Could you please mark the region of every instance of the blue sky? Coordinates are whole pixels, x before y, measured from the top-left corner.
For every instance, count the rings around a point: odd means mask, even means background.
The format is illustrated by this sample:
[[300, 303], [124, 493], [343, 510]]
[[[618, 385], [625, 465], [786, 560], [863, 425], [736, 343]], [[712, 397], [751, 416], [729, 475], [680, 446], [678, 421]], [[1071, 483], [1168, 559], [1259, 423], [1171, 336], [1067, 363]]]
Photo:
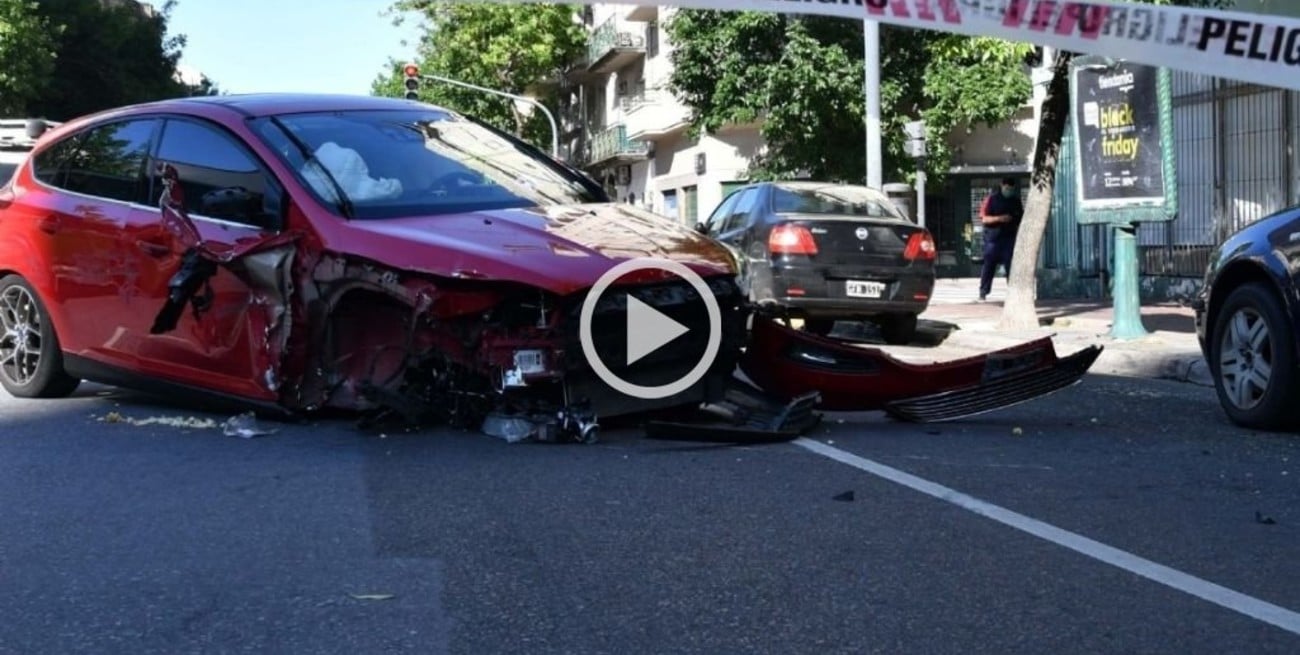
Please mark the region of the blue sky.
[[[413, 55], [418, 34], [415, 21], [409, 19], [401, 28], [392, 26], [390, 18], [379, 15], [390, 6], [390, 0], [179, 0], [173, 12], [169, 32], [188, 36], [181, 64], [200, 70], [227, 92], [295, 91], [369, 94], [372, 81], [382, 72], [389, 56], [405, 60]], [[151, 2], [161, 7], [161, 0]]]

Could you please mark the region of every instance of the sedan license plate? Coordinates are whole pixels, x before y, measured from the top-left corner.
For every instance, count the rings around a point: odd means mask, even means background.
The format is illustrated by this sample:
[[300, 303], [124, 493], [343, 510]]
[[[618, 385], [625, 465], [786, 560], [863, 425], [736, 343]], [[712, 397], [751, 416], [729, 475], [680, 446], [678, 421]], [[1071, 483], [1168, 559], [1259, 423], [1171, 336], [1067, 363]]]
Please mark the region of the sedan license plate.
[[869, 281], [858, 281], [850, 280], [846, 282], [846, 295], [850, 297], [863, 298], [878, 298], [882, 297], [886, 288], [886, 284], [881, 282]]

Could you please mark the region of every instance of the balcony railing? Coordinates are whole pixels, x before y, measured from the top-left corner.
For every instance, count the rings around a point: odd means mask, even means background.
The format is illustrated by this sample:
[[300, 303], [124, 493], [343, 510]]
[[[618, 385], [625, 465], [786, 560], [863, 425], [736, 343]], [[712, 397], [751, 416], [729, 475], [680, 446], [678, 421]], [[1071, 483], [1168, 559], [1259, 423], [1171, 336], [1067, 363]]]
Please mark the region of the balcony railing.
[[650, 103], [654, 102], [655, 98], [652, 91], [648, 91], [643, 87], [638, 87], [633, 93], [618, 97], [618, 102], [620, 109], [624, 112], [630, 112]]
[[591, 141], [589, 163], [596, 164], [612, 159], [624, 157], [645, 157], [648, 153], [648, 144], [644, 142], [633, 141], [628, 139], [625, 126], [621, 124], [609, 127], [594, 135]]
[[621, 54], [636, 56], [644, 53], [645, 45], [644, 34], [638, 34], [628, 29], [620, 29], [620, 24], [616, 17], [609, 19], [593, 31], [588, 40], [587, 60], [591, 69], [599, 69], [612, 63]]

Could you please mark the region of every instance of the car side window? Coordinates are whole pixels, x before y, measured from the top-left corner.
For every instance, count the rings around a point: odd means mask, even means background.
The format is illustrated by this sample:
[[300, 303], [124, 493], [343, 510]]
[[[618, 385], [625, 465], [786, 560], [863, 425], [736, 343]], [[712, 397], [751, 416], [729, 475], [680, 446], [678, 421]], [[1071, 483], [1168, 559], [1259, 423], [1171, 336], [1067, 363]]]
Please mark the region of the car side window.
[[[283, 194], [276, 183], [249, 151], [218, 127], [192, 120], [171, 119], [166, 122], [156, 157], [158, 161], [172, 165], [176, 170], [187, 210], [191, 215], [229, 221], [269, 229], [278, 228], [278, 203]], [[160, 198], [163, 186], [155, 181], [152, 192], [155, 203]]]
[[705, 223], [710, 234], [716, 234], [722, 231], [722, 227], [727, 217], [729, 217], [733, 208], [742, 192], [737, 191], [730, 194], [714, 211], [708, 218]]
[[55, 144], [38, 155], [34, 163], [35, 176], [41, 181], [71, 192], [123, 202], [139, 202], [143, 197], [144, 165], [156, 123], [155, 119], [142, 119], [116, 122], [95, 127]]
[[728, 232], [740, 229], [746, 226], [749, 215], [755, 207], [759, 194], [758, 190], [753, 188], [742, 191], [739, 198], [725, 222], [723, 230]]

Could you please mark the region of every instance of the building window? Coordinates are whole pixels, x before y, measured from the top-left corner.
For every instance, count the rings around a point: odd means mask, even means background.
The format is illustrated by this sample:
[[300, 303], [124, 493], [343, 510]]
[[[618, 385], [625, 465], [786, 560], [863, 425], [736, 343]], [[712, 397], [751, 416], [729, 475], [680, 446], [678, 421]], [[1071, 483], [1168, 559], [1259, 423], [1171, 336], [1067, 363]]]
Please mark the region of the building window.
[[677, 199], [677, 195], [675, 190], [663, 192], [663, 200], [662, 215], [675, 220], [679, 220], [679, 216]]
[[690, 186], [683, 189], [684, 195], [682, 222], [689, 226], [694, 226], [699, 222], [698, 211], [698, 188], [695, 186]]

